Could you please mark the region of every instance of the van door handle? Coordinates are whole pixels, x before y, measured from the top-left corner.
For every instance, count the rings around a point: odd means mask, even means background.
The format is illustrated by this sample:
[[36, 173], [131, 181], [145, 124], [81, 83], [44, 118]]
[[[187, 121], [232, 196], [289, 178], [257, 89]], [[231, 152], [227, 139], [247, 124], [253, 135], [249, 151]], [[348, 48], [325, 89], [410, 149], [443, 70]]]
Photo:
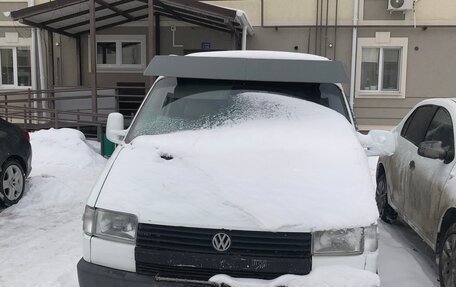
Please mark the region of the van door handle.
[[409, 168], [413, 170], [414, 168], [415, 170], [415, 163], [413, 160], [409, 162]]

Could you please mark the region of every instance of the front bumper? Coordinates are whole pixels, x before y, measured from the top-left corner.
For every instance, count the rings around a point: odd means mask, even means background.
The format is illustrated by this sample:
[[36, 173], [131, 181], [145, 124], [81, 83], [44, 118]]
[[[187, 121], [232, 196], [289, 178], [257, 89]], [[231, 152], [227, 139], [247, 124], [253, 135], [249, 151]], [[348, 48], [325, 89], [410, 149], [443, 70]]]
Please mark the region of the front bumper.
[[[166, 278], [157, 278], [141, 275], [134, 272], [130, 272], [102, 266], [87, 262], [82, 257], [77, 266], [78, 278], [80, 287], [128, 287], [132, 286], [139, 287], [197, 287], [222, 286], [222, 284], [218, 284], [214, 282], [181, 280], [177, 279], [170, 280]], [[349, 277], [352, 284], [343, 285], [348, 287], [371, 286], [377, 286], [378, 276], [375, 274], [376, 268], [377, 251], [369, 254], [365, 259], [365, 270], [351, 267], [345, 267], [347, 272], [340, 273], [340, 270], [333, 270], [331, 266], [327, 266], [325, 260], [318, 263], [319, 267], [314, 266], [318, 271], [302, 277], [305, 281], [305, 277], [310, 277], [312, 284], [310, 285], [303, 284], [303, 286], [311, 286], [320, 279], [327, 286], [340, 286], [340, 282]], [[346, 264], [354, 266], [360, 263], [356, 261], [350, 262], [345, 262], [341, 257], [340, 262], [330, 262], [333, 263], [342, 263], [337, 268]], [[333, 284], [327, 281], [328, 276], [332, 277]], [[328, 257], [328, 260], [334, 261], [335, 257]], [[368, 282], [375, 282], [372, 284], [366, 284], [366, 278]], [[276, 284], [276, 286], [286, 286], [283, 284]], [[327, 269], [326, 274], [320, 271]], [[361, 256], [355, 256], [354, 259], [361, 258]], [[355, 280], [358, 275], [362, 276]]]
[[207, 283], [168, 281], [165, 279], [158, 281], [155, 278], [137, 274], [138, 273], [124, 271], [111, 268], [105, 267], [87, 262], [82, 258], [77, 265], [77, 269], [79, 284], [80, 287], [132, 287], [130, 286], [139, 287], [190, 287], [213, 286], [219, 286], [215, 283]]

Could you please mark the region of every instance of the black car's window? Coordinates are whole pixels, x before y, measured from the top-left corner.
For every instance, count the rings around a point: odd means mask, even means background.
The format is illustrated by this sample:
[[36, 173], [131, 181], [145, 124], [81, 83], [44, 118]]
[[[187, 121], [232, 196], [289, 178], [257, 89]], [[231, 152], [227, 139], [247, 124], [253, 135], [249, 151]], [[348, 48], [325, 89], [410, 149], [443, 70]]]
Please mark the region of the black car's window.
[[437, 111], [433, 119], [428, 128], [425, 136], [424, 141], [441, 141], [444, 149], [448, 151], [452, 154], [454, 154], [454, 139], [453, 126], [451, 117], [449, 113], [446, 109], [441, 107]]
[[416, 109], [414, 113], [409, 117], [404, 125], [404, 127], [401, 132], [401, 136], [408, 140], [417, 146], [423, 141], [430, 123], [436, 112], [437, 107], [432, 105], [423, 106]]

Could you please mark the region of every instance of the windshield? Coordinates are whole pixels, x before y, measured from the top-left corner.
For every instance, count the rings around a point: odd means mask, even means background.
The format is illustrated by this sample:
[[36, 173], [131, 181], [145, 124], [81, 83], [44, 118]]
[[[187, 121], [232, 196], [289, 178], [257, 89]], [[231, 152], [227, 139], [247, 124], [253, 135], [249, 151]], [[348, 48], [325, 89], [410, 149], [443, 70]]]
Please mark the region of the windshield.
[[340, 88], [333, 84], [305, 83], [259, 82], [224, 80], [175, 78], [168, 77], [158, 81], [143, 105], [126, 138], [126, 143], [141, 135], [150, 135], [163, 134], [186, 130], [208, 129], [228, 123], [234, 123], [240, 120], [259, 118], [267, 118], [274, 117], [277, 111], [274, 102], [267, 102], [268, 95], [281, 95], [310, 101], [331, 108], [350, 120]]

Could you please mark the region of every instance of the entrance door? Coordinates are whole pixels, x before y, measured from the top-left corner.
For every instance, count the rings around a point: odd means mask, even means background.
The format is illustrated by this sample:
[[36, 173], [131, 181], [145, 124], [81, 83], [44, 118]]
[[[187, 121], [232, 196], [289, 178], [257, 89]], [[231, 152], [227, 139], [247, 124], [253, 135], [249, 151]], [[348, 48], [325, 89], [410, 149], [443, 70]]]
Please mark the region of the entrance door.
[[119, 98], [118, 102], [119, 112], [128, 118], [127, 119], [126, 124], [129, 124], [131, 122], [127, 120], [133, 117], [136, 113], [145, 97], [145, 82], [117, 82]]

